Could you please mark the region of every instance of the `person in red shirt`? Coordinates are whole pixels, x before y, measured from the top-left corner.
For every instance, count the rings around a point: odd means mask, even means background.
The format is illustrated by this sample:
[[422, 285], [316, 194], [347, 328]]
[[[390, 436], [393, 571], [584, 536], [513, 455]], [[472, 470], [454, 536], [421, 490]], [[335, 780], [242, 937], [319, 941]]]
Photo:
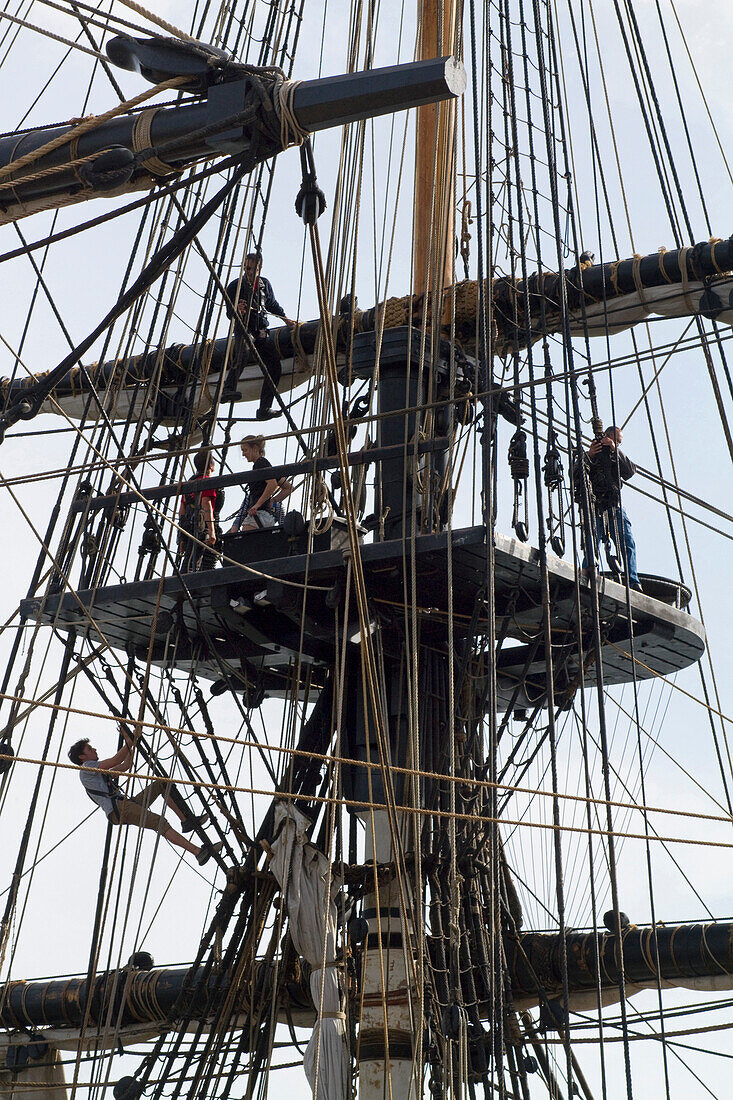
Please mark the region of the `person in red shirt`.
[[202, 488], [184, 494], [181, 501], [179, 520], [179, 546], [180, 568], [183, 573], [214, 568], [217, 560], [215, 548], [217, 540], [216, 519], [221, 510], [223, 495], [220, 490], [205, 487], [205, 482], [215, 469], [215, 464], [210, 452], [204, 448], [193, 457], [196, 476], [193, 480], [202, 482]]

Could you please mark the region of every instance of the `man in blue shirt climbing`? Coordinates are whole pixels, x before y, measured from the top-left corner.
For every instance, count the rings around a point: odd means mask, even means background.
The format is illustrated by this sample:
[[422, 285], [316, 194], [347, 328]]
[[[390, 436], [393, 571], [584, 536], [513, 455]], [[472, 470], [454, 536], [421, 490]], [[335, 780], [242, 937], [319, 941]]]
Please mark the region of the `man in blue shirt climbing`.
[[165, 778], [157, 779], [131, 799], [123, 793], [112, 773], [123, 773], [131, 770], [134, 753], [134, 740], [124, 722], [120, 721], [118, 727], [124, 743], [114, 756], [100, 761], [96, 750], [86, 738], [78, 741], [68, 750], [69, 759], [80, 768], [80, 779], [90, 799], [103, 810], [112, 825], [133, 825], [159, 832], [164, 838], [195, 856], [199, 864], [203, 865], [223, 847], [222, 843], [211, 844], [207, 841], [200, 847], [194, 844], [177, 831], [162, 817], [149, 809], [150, 804], [161, 796], [165, 796], [167, 803], [181, 821], [182, 830], [188, 832], [205, 820], [207, 815], [197, 818], [181, 808], [170, 798], [172, 782]]
[[227, 287], [227, 314], [233, 317], [233, 306], [241, 318], [249, 337], [245, 337], [238, 323], [235, 329], [235, 339], [233, 352], [234, 364], [228, 375], [222, 397], [226, 401], [240, 400], [237, 384], [242, 367], [246, 364], [250, 347], [254, 348], [266, 371], [261, 390], [259, 406], [255, 416], [259, 420], [268, 420], [281, 414], [271, 407], [281, 374], [281, 359], [269, 330], [268, 313], [282, 318], [290, 329], [295, 327], [295, 322], [286, 316], [282, 307], [275, 298], [271, 283], [261, 274], [262, 258], [260, 253], [250, 253], [246, 256], [243, 276], [232, 281]]

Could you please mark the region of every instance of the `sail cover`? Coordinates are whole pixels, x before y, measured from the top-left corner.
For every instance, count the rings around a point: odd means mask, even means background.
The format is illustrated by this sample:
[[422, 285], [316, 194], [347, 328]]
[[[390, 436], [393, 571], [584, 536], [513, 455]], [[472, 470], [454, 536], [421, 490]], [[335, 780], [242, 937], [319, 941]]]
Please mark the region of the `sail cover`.
[[271, 845], [273, 856], [270, 867], [280, 885], [287, 907], [290, 934], [296, 949], [311, 966], [310, 989], [316, 1012], [316, 1023], [305, 1053], [304, 1069], [314, 1095], [320, 1100], [347, 1100], [349, 1080], [349, 1068], [344, 1000], [340, 974], [336, 964], [336, 938], [337, 910], [334, 898], [341, 884], [333, 874], [329, 860], [307, 839], [308, 819], [290, 804], [278, 803], [275, 808], [276, 839]]
[[[575, 266], [562, 272], [536, 271], [523, 280], [503, 275], [485, 284], [485, 293], [492, 298], [495, 352], [506, 355], [545, 335], [563, 332], [563, 302], [567, 309], [570, 335], [607, 336], [626, 330], [650, 317], [663, 318], [698, 317], [733, 325], [733, 240], [713, 240], [671, 251], [662, 248], [656, 253], [595, 265], [591, 253], [583, 253]], [[463, 333], [475, 312], [478, 298], [474, 283], [464, 282], [454, 288], [456, 327]]]
[[702, 316], [729, 325], [733, 324], [733, 309], [730, 304], [733, 299], [733, 279], [723, 279], [708, 287], [700, 282], [690, 281], [686, 287], [675, 285], [646, 288], [641, 287], [635, 292], [611, 300], [586, 304], [584, 310], [572, 310], [571, 315], [570, 330], [575, 335], [587, 331], [589, 336], [611, 335], [632, 327], [652, 315], [667, 318]]

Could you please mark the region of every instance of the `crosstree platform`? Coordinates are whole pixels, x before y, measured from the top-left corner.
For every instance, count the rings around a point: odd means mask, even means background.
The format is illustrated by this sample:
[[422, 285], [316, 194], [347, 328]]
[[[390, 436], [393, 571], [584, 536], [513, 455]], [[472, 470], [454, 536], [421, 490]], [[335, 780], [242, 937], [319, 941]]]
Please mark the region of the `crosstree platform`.
[[[281, 696], [305, 686], [316, 690], [340, 652], [345, 600], [348, 594], [347, 644], [360, 644], [355, 596], [346, 592], [348, 550], [342, 548], [305, 551], [306, 537], [289, 538], [279, 530], [227, 537], [223, 568], [124, 584], [22, 601], [20, 614], [110, 645], [158, 666], [196, 673], [215, 682], [215, 691], [240, 690], [252, 706], [268, 694]], [[449, 614], [453, 617], [455, 641], [480, 647], [487, 631], [488, 555], [484, 527], [474, 527], [441, 534], [362, 545], [361, 552], [370, 613], [384, 634], [403, 630], [413, 610], [404, 604], [414, 591], [421, 639], [432, 645], [447, 646]], [[673, 674], [699, 660], [705, 649], [704, 627], [684, 609], [690, 593], [681, 584], [642, 576], [647, 593], [630, 592], [630, 620], [625, 586], [601, 577], [598, 588], [604, 684], [613, 685]], [[543, 622], [542, 577], [538, 550], [497, 533], [495, 537], [493, 583], [498, 649], [496, 660], [500, 707], [521, 709], [542, 703], [547, 694], [547, 652]], [[551, 625], [553, 682], [557, 701], [570, 700], [582, 681], [588, 687], [596, 682], [593, 642], [592, 592], [587, 581], [578, 584], [571, 564], [549, 556], [547, 580]]]

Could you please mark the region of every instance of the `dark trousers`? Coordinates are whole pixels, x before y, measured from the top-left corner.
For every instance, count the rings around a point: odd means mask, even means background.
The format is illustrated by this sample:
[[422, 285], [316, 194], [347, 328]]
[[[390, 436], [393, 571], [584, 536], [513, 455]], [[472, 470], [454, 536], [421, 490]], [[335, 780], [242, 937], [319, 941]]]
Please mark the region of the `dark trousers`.
[[214, 569], [220, 560], [216, 548], [220, 547], [221, 531], [219, 524], [215, 521], [215, 527], [217, 538], [217, 547], [202, 545], [204, 537], [204, 533], [199, 533], [195, 536], [200, 542], [195, 541], [182, 531], [180, 535], [178, 549], [179, 553], [178, 562], [178, 567], [181, 573], [187, 573]]
[[[258, 332], [250, 334], [252, 345], [262, 361], [269, 377], [264, 377], [260, 395], [260, 408], [267, 411], [272, 405], [277, 386], [281, 376], [282, 364], [273, 339], [265, 329]], [[235, 364], [230, 373], [226, 388], [233, 390], [236, 386], [242, 369], [249, 359], [250, 349], [249, 341], [245, 340], [241, 333], [237, 333], [235, 337], [234, 358]]]

